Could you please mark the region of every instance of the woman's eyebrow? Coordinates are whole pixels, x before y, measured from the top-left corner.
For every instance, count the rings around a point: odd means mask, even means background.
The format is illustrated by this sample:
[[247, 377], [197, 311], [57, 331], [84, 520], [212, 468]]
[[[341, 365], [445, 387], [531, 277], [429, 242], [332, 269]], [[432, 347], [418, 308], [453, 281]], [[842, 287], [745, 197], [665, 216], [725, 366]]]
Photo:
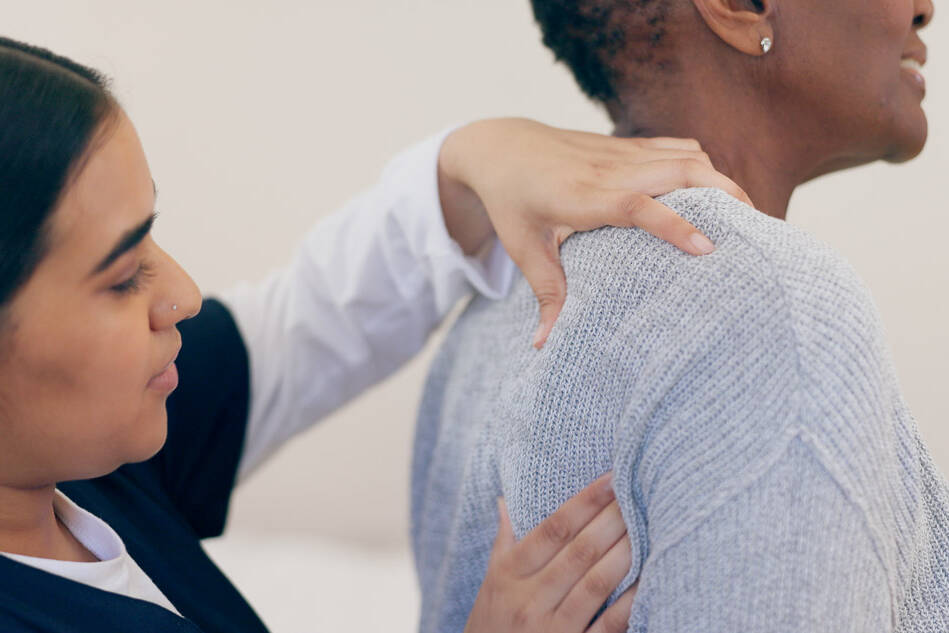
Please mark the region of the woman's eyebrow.
[[150, 217], [140, 224], [124, 233], [111, 250], [100, 262], [90, 274], [92, 276], [102, 272], [106, 269], [117, 259], [140, 243], [150, 231], [156, 217], [158, 213], [153, 213]]

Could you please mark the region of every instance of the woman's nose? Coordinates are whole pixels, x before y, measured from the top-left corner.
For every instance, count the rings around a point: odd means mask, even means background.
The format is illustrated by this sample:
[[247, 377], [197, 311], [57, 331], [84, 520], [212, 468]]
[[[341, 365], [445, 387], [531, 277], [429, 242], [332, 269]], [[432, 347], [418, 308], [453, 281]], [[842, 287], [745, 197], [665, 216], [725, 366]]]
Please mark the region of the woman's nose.
[[157, 286], [151, 308], [150, 319], [152, 329], [158, 331], [172, 327], [181, 321], [195, 316], [201, 309], [202, 299], [200, 290], [191, 278], [181, 267], [178, 263], [165, 252], [158, 249], [162, 262], [160, 266], [161, 270], [156, 277]]

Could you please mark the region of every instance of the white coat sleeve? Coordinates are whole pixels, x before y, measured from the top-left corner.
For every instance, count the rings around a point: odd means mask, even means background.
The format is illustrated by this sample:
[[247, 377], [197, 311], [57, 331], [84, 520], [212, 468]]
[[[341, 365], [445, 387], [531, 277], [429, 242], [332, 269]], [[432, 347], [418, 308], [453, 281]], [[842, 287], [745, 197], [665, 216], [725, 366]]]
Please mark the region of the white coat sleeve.
[[437, 164], [439, 150], [450, 129], [403, 152], [387, 165], [378, 183], [317, 224], [307, 234], [288, 265], [257, 284], [243, 283], [218, 298], [230, 309], [247, 348], [250, 366], [250, 408], [244, 447], [238, 477], [242, 479], [286, 441], [401, 367], [421, 349], [429, 335], [459, 300], [474, 290], [495, 299], [506, 295], [516, 269], [497, 240], [481, 257], [466, 257], [446, 232], [438, 195]]

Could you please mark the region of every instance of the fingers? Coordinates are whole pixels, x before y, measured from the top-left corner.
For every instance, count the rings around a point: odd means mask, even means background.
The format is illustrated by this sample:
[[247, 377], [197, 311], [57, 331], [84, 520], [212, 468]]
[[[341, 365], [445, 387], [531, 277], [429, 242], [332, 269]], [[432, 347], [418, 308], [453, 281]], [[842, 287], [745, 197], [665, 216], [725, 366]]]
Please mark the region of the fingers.
[[652, 138], [626, 138], [621, 140], [631, 144], [635, 142], [636, 146], [657, 149], [672, 149], [692, 151], [701, 151], [701, 144], [696, 139], [663, 137], [654, 137]]
[[[591, 609], [583, 623], [589, 622], [599, 606], [612, 592], [629, 569], [629, 551], [628, 540], [623, 538], [626, 533], [626, 527], [618, 503], [614, 501], [597, 515], [538, 575], [541, 585], [550, 589], [550, 597], [557, 596], [571, 602], [565, 613], [583, 612], [585, 606]], [[622, 541], [626, 541], [627, 546], [620, 546], [614, 553], [613, 548]], [[553, 607], [563, 602], [560, 598], [548, 606]]]
[[593, 624], [587, 631], [587, 633], [625, 633], [627, 630], [633, 604], [637, 589], [637, 585], [635, 584], [624, 592]]
[[715, 187], [749, 203], [750, 199], [738, 185], [714, 169], [705, 154], [700, 158], [690, 158], [691, 153], [676, 149], [661, 149], [656, 154], [667, 158], [637, 165], [635, 169], [618, 169], [609, 185], [623, 189], [613, 191], [600, 187], [592, 189], [579, 211], [562, 212], [554, 221], [564, 222], [557, 238], [544, 240], [540, 234], [514, 258], [534, 292], [539, 302], [540, 318], [532, 343], [537, 350], [543, 347], [564, 305], [567, 287], [559, 255], [559, 246], [572, 230], [591, 230], [605, 225], [638, 227], [692, 255], [707, 255], [715, 250], [714, 244], [693, 225], [666, 206], [656, 201], [653, 197], [683, 187]]
[[513, 543], [513, 534], [505, 505], [499, 500], [499, 528], [486, 575], [468, 618], [465, 633], [495, 633], [502, 631], [582, 631], [630, 566], [628, 539], [621, 538], [625, 531], [611, 486], [611, 477], [607, 473], [568, 501], [517, 544]]
[[540, 317], [532, 344], [535, 348], [540, 349], [546, 341], [566, 300], [567, 283], [560, 259], [559, 246], [569, 233], [565, 230], [563, 236], [550, 241], [544, 242], [540, 236], [535, 241], [534, 248], [526, 248], [515, 260], [532, 289], [538, 301]]
[[714, 168], [710, 156], [702, 150], [695, 151], [674, 149], [660, 149], [653, 152], [657, 160], [662, 160], [689, 159], [701, 162], [709, 167]]
[[[532, 343], [538, 348], [544, 345], [566, 300], [567, 286], [558, 249], [569, 234], [610, 225], [639, 227], [693, 255], [709, 254], [714, 247], [694, 226], [650, 198], [684, 187], [717, 187], [751, 205], [748, 195], [732, 180], [716, 171], [709, 157], [695, 139], [655, 138], [620, 138], [560, 129], [521, 119], [500, 119], [474, 123], [452, 134], [454, 153], [447, 140], [439, 159], [439, 183], [444, 171], [462, 186], [454, 188], [471, 195], [447, 196], [456, 202], [448, 204], [440, 186], [441, 201], [449, 233], [468, 252], [466, 244], [481, 245], [493, 230], [531, 286], [539, 302], [540, 316]], [[488, 222], [469, 222], [476, 216]], [[460, 223], [451, 220], [459, 216], [467, 220]]]
[[706, 187], [719, 188], [749, 205], [752, 201], [739, 186], [726, 176], [717, 171], [700, 157], [689, 157], [666, 160], [661, 159], [635, 164], [635, 169], [629, 169], [613, 177], [608, 184], [604, 182], [596, 186], [595, 190], [612, 189], [624, 189], [652, 196], [658, 196], [681, 188], [698, 187]]
[[594, 567], [589, 570], [574, 586], [557, 609], [564, 621], [569, 623], [568, 630], [580, 630], [589, 623], [601, 606], [609, 597], [629, 571], [631, 563], [630, 543], [628, 538], [621, 538]]
[[[698, 151], [669, 148], [648, 148], [639, 150], [635, 153], [598, 154], [588, 159], [588, 165], [592, 173], [590, 183], [599, 188], [625, 188], [631, 176], [636, 183], [638, 170], [644, 165], [659, 161], [684, 161], [691, 160], [699, 162], [714, 170], [714, 167], [708, 154], [700, 150]], [[674, 164], [670, 162], [670, 168], [675, 168]]]
[[610, 150], [625, 153], [636, 153], [644, 149], [669, 149], [691, 151], [701, 151], [701, 144], [695, 139], [688, 138], [656, 137], [649, 138], [641, 137], [619, 137], [605, 136], [597, 133], [562, 130], [565, 132], [564, 140], [573, 144], [577, 147], [586, 150]]
[[[610, 225], [638, 227], [692, 255], [707, 255], [715, 250], [714, 244], [692, 224], [680, 216], [675, 211], [647, 195], [623, 193], [614, 199], [611, 219], [609, 221]], [[599, 217], [596, 222], [602, 222], [606, 217]]]
[[[546, 565], [580, 533], [582, 529], [599, 515], [615, 498], [611, 485], [611, 474], [606, 474], [595, 481], [563, 505], [522, 539], [511, 552], [510, 564], [513, 570], [524, 576], [534, 574]], [[566, 592], [562, 592], [557, 598], [558, 603]]]
[[497, 502], [498, 506], [499, 519], [497, 533], [491, 555], [492, 559], [505, 553], [513, 547], [516, 541], [515, 537], [506, 506], [503, 498], [498, 498]]
[[659, 160], [696, 160], [705, 164], [709, 167], [713, 168], [712, 162], [708, 154], [701, 150], [691, 150], [676, 148], [670, 148], [663, 147], [659, 148], [651, 148], [647, 151], [641, 151], [634, 156], [631, 156], [623, 163], [629, 166], [638, 165]]

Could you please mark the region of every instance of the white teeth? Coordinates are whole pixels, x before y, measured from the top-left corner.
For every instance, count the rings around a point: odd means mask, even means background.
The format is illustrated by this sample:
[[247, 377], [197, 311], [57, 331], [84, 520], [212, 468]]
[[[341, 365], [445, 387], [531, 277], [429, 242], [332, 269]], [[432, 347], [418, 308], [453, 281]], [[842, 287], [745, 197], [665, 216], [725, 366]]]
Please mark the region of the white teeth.
[[918, 72], [922, 71], [922, 66], [917, 60], [909, 58], [901, 60], [901, 67], [909, 69]]

